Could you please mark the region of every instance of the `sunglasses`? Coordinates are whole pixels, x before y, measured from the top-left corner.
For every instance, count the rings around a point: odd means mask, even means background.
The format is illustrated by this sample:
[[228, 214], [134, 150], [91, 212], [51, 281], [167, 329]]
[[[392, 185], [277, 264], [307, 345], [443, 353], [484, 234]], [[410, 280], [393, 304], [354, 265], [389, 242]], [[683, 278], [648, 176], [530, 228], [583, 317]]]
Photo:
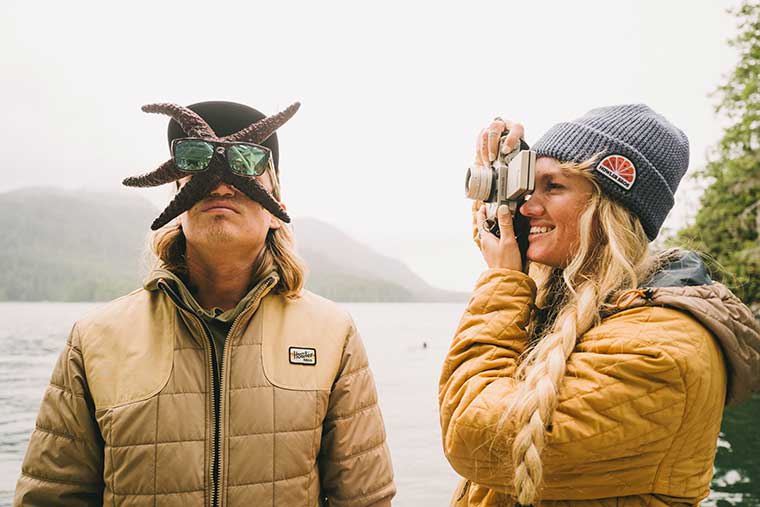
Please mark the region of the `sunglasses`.
[[271, 162], [271, 152], [268, 148], [251, 143], [241, 142], [210, 141], [197, 138], [183, 138], [173, 140], [171, 146], [172, 157], [176, 166], [184, 172], [193, 173], [201, 172], [207, 169], [215, 153], [225, 156], [229, 166], [232, 172], [242, 176], [255, 177], [263, 174]]

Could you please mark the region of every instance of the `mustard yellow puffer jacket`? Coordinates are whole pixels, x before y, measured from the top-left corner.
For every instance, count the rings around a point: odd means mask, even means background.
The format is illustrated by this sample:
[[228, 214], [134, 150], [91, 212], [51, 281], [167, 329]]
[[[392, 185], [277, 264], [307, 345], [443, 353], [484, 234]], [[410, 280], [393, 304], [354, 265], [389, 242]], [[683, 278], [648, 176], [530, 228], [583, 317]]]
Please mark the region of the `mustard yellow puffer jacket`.
[[[618, 312], [609, 316], [579, 339], [570, 357], [542, 457], [544, 478], [540, 496], [542, 506], [693, 506], [708, 495], [725, 398], [739, 400], [760, 386], [760, 329], [748, 309], [720, 284], [706, 285], [638, 290], [626, 295]], [[537, 287], [524, 273], [508, 270], [489, 270], [480, 278], [446, 358], [440, 382], [440, 411], [445, 455], [463, 479], [454, 493], [452, 506], [515, 506], [510, 448], [503, 444], [517, 429], [507, 420], [499, 429], [499, 421], [506, 408], [507, 399], [517, 385], [513, 377], [519, 356], [526, 350], [527, 327]]]
[[389, 505], [395, 489], [384, 427], [365, 350], [350, 317], [331, 302], [305, 291], [301, 298], [293, 301], [268, 293], [276, 281], [276, 274], [263, 279], [250, 303], [233, 324], [224, 347], [221, 371], [216, 366], [215, 350], [203, 322], [183, 304], [173, 288], [159, 273], [150, 278], [145, 288], [105, 305], [75, 324], [45, 393], [15, 493], [14, 506], [267, 506], [350, 506]]

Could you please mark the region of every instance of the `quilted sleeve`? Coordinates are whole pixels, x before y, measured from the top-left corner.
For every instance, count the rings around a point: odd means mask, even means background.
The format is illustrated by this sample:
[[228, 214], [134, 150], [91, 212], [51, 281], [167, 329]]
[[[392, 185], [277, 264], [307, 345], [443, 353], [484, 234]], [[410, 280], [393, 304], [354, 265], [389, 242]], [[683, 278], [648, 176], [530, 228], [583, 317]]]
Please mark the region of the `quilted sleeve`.
[[319, 466], [323, 494], [331, 507], [362, 507], [378, 505], [390, 505], [390, 500], [396, 493], [389, 450], [387, 446], [384, 425], [378, 402], [377, 393], [364, 346], [353, 324], [344, 348], [339, 372], [330, 395], [328, 410], [323, 426], [322, 444], [319, 459]]
[[[618, 329], [610, 328], [612, 336], [579, 343], [569, 359], [565, 376], [560, 387], [558, 403], [542, 456], [544, 479], [543, 500], [564, 500], [612, 497], [652, 491], [663, 459], [682, 423], [686, 396], [686, 390], [679, 366], [665, 348], [640, 336], [657, 333], [657, 326], [645, 321], [646, 309], [635, 322], [627, 322]], [[440, 411], [445, 455], [458, 473], [478, 484], [503, 493], [513, 494], [512, 481], [511, 444], [517, 428], [508, 420], [499, 423], [517, 383], [513, 377], [517, 360], [527, 346], [526, 328], [535, 292], [533, 282], [523, 273], [505, 270], [490, 270], [482, 276], [460, 324], [445, 362], [439, 386]]]
[[104, 485], [102, 480], [103, 462], [103, 441], [94, 416], [94, 406], [89, 393], [83, 365], [78, 332], [75, 325], [54, 368], [50, 383], [45, 392], [22, 466], [21, 475], [17, 483], [13, 506], [18, 507], [53, 507], [57, 506], [76, 507], [101, 506]]
[[[519, 357], [526, 348], [528, 323], [536, 289], [532, 279], [520, 272], [504, 269], [491, 269], [482, 275], [464, 313], [444, 364], [439, 386], [440, 414], [445, 455], [455, 470], [464, 477], [485, 485], [507, 485], [510, 481], [508, 472], [500, 465], [505, 457], [493, 453], [491, 444], [494, 440], [493, 428], [487, 429], [481, 413], [474, 410], [483, 402], [485, 393], [498, 388], [506, 397], [515, 385], [513, 377]], [[472, 434], [471, 430], [482, 427], [483, 433]]]

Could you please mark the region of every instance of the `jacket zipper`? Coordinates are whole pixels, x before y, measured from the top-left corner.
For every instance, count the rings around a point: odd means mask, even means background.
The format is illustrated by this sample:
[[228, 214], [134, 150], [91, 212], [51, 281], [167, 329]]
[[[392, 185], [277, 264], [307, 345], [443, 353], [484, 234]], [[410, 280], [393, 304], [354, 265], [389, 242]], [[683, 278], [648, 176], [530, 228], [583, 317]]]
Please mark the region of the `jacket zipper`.
[[[220, 408], [222, 391], [221, 386], [228, 347], [225, 346], [222, 360], [220, 373], [218, 365], [216, 348], [210, 331], [204, 321], [193, 311], [185, 305], [173, 290], [164, 280], [160, 279], [158, 284], [176, 305], [194, 317], [200, 324], [205, 334], [209, 345], [212, 374], [212, 404], [214, 408], [214, 437], [212, 445], [212, 507], [217, 507], [219, 503], [219, 488], [221, 481], [220, 452], [219, 453], [221, 426]], [[236, 325], [240, 320], [250, 309], [258, 306], [258, 300], [264, 291], [270, 287], [274, 278], [268, 277], [262, 284], [253, 299], [253, 303], [236, 317], [225, 340], [226, 345]]]
[[258, 308], [262, 294], [271, 287], [274, 278], [270, 276], [264, 280], [255, 294], [252, 299], [252, 303], [235, 318], [225, 339], [221, 368], [219, 386], [219, 392], [217, 398], [217, 409], [215, 427], [216, 431], [215, 446], [215, 464], [216, 468], [215, 473], [215, 486], [214, 507], [218, 506], [218, 488], [222, 481], [221, 459], [219, 451], [220, 429], [220, 413], [223, 389], [224, 376], [226, 361], [230, 347], [227, 346], [238, 324], [244, 316], [254, 309]]

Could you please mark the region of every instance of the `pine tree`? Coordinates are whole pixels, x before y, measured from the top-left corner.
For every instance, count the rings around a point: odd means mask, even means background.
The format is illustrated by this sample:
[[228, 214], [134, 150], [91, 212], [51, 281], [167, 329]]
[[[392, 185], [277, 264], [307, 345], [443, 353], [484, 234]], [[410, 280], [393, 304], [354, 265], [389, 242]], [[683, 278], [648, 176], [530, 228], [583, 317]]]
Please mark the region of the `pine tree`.
[[726, 120], [728, 125], [722, 138], [710, 154], [706, 166], [697, 175], [711, 182], [701, 198], [701, 207], [696, 216], [694, 224], [680, 231], [677, 238], [677, 243], [708, 253], [729, 273], [736, 277], [721, 277], [719, 272], [714, 274], [730, 286], [743, 301], [753, 307], [757, 313], [760, 308], [760, 245], [758, 238], [760, 231], [760, 3], [753, 0], [746, 0], [732, 12], [738, 19], [738, 35], [728, 43], [738, 51], [739, 62], [716, 92], [719, 101], [715, 112]]

